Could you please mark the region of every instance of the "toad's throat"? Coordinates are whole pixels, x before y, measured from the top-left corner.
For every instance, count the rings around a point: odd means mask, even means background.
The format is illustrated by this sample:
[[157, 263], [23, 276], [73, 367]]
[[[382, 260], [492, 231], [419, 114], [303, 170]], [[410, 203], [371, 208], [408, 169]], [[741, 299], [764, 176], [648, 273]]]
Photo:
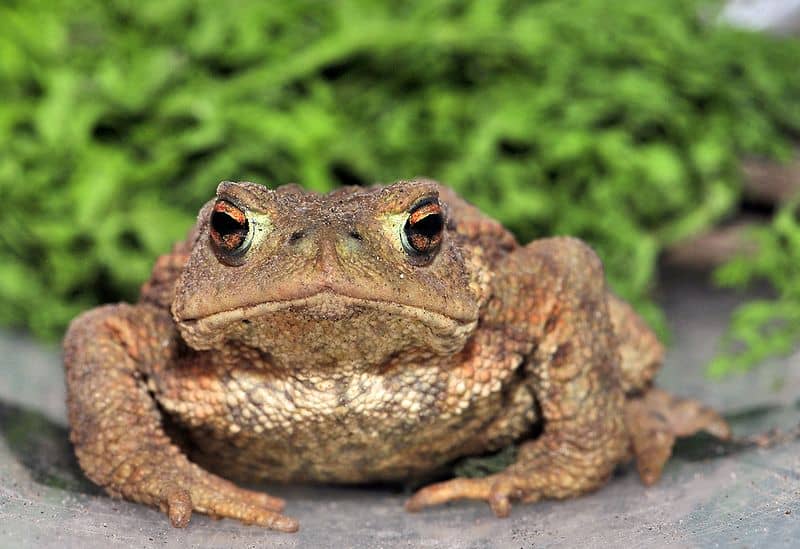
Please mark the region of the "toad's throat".
[[458, 352], [477, 324], [477, 320], [460, 320], [416, 306], [352, 297], [322, 290], [310, 296], [277, 302], [268, 302], [215, 313], [202, 318], [178, 320], [178, 326], [185, 341], [194, 348], [200, 350], [214, 349], [231, 342], [237, 342], [269, 352], [277, 362], [289, 365], [311, 361], [317, 364], [343, 365], [348, 362], [354, 365], [367, 366], [385, 361], [387, 356], [409, 349], [440, 355]]

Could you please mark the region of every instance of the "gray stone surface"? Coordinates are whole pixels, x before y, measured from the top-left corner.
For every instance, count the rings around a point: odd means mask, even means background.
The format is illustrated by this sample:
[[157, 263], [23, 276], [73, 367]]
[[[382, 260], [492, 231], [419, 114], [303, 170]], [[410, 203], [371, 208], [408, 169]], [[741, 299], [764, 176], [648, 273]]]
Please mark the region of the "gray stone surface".
[[[681, 443], [658, 485], [645, 489], [629, 467], [598, 492], [575, 500], [515, 506], [510, 519], [495, 519], [484, 504], [458, 503], [414, 515], [402, 511], [403, 494], [386, 488], [266, 487], [288, 500], [287, 511], [301, 520], [301, 531], [294, 535], [276, 533], [226, 520], [216, 521], [196, 514], [187, 530], [172, 529], [161, 513], [143, 506], [109, 499], [82, 477], [67, 442], [62, 374], [56, 349], [42, 350], [20, 335], [0, 334], [0, 548], [11, 547], [367, 547], [641, 547], [645, 546], [796, 547], [800, 541], [800, 442], [796, 440], [765, 450], [720, 445], [702, 436]], [[800, 355], [776, 360], [753, 373], [721, 382], [704, 380], [700, 366], [709, 359], [729, 313], [741, 297], [708, 288], [698, 279], [684, 276], [670, 280], [660, 295], [673, 330], [672, 348], [659, 384], [677, 393], [698, 397], [725, 410], [740, 437], [775, 426], [789, 428], [797, 425], [800, 390]]]

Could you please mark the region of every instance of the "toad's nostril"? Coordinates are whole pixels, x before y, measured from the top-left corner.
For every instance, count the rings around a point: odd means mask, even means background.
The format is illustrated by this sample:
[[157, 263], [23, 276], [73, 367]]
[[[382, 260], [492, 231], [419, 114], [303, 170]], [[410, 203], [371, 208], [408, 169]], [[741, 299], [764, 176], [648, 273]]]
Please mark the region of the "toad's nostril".
[[305, 231], [300, 230], [295, 232], [291, 234], [289, 241], [291, 243], [295, 243], [300, 240], [304, 238], [306, 235]]
[[354, 240], [361, 241], [363, 240], [363, 236], [358, 232], [354, 230], [353, 230], [349, 232], [349, 237]]

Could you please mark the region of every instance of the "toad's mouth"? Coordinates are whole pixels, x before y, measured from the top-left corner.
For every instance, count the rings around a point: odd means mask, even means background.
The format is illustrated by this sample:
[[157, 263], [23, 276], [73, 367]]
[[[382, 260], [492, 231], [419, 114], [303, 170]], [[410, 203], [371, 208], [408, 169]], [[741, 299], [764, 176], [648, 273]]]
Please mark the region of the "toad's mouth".
[[434, 331], [444, 331], [476, 323], [477, 318], [460, 318], [418, 306], [381, 300], [350, 296], [325, 288], [309, 295], [280, 301], [271, 301], [250, 305], [243, 305], [230, 310], [225, 310], [194, 318], [175, 318], [182, 326], [198, 328], [202, 326], [203, 331], [221, 329], [234, 323], [248, 323], [264, 320], [277, 313], [291, 313], [306, 319], [333, 320], [345, 319], [371, 311], [379, 310], [384, 314], [393, 315], [424, 324]]

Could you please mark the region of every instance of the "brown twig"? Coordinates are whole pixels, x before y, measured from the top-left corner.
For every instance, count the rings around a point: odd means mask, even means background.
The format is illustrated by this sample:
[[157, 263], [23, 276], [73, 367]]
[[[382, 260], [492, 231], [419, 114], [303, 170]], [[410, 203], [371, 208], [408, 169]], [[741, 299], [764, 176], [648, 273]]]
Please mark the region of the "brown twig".
[[749, 235], [750, 231], [763, 224], [751, 219], [752, 220], [740, 220], [726, 226], [714, 228], [710, 231], [679, 242], [669, 247], [665, 254], [665, 260], [668, 264], [699, 269], [712, 269], [737, 256], [757, 253], [757, 244]]
[[781, 204], [800, 193], [800, 151], [798, 151], [794, 159], [787, 164], [779, 164], [772, 161], [757, 159], [749, 159], [743, 162], [742, 169], [745, 176], [743, 192], [746, 198], [754, 202], [773, 205]]
[[[674, 244], [668, 248], [665, 254], [665, 260], [668, 264], [703, 270], [712, 269], [739, 255], [755, 254], [757, 250], [757, 243], [747, 235], [752, 229], [769, 223], [769, 218], [763, 217], [759, 218], [740, 213], [738, 218], [724, 226], [714, 228], [704, 233]], [[800, 193], [800, 148], [798, 148], [794, 159], [786, 164], [780, 164], [773, 161], [751, 158], [743, 161], [742, 168], [744, 175], [743, 198], [753, 204], [779, 206]]]

